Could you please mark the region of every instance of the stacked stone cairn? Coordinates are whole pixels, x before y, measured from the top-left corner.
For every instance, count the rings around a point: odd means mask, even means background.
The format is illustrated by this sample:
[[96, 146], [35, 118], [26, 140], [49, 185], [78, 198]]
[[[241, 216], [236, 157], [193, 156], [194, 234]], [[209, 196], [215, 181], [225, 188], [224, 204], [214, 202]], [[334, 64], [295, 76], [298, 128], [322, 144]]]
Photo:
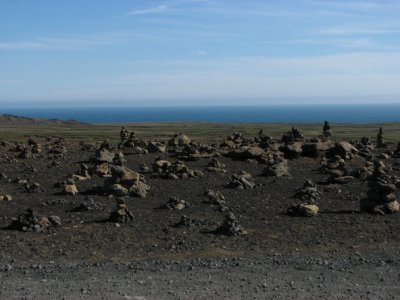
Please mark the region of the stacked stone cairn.
[[196, 170], [192, 170], [187, 167], [183, 162], [178, 160], [172, 163], [166, 160], [156, 160], [153, 164], [153, 169], [155, 176], [162, 178], [171, 179], [178, 179], [193, 178], [200, 177], [204, 176], [203, 172]]
[[288, 167], [287, 160], [278, 154], [270, 154], [266, 162], [267, 166], [263, 171], [263, 176], [272, 177], [286, 177], [290, 176], [289, 170]]
[[323, 136], [326, 138], [330, 138], [332, 135], [331, 129], [330, 125], [328, 121], [325, 121], [323, 127]]
[[282, 142], [285, 143], [299, 142], [304, 141], [304, 135], [302, 131], [303, 130], [297, 129], [299, 128], [292, 127], [291, 131], [288, 132], [283, 135], [281, 139]]
[[206, 171], [209, 172], [217, 172], [226, 173], [225, 166], [226, 168], [225, 164], [223, 164], [218, 160], [215, 158], [214, 158], [210, 161], [209, 161], [206, 167]]
[[226, 186], [227, 188], [231, 188], [239, 190], [252, 189], [256, 186], [251, 175], [245, 171], [241, 171], [241, 173], [239, 174], [234, 174], [230, 176], [230, 181]]
[[374, 171], [372, 176], [371, 176], [368, 184], [369, 188], [366, 198], [362, 199], [360, 205], [360, 211], [367, 212], [382, 215], [388, 214], [395, 213], [399, 211], [399, 204], [396, 198], [396, 186], [393, 182], [394, 180], [387, 173], [387, 169], [383, 162], [376, 160], [374, 163]]
[[112, 212], [111, 213], [108, 220], [111, 222], [118, 223], [128, 223], [132, 221], [133, 221], [133, 215], [129, 210], [123, 198], [116, 198], [116, 209]]
[[355, 143], [355, 146], [359, 152], [357, 153], [361, 156], [366, 157], [372, 157], [373, 145], [372, 143], [368, 137], [362, 137], [361, 140]]
[[143, 178], [141, 178], [140, 174], [124, 166], [119, 166], [113, 165], [110, 167], [112, 176], [105, 179], [103, 186], [103, 190], [105, 193], [119, 197], [128, 196], [139, 197], [143, 198], [146, 197], [147, 193], [151, 188], [145, 183]]
[[221, 226], [216, 229], [214, 233], [230, 236], [238, 236], [247, 235], [247, 231], [243, 229], [241, 225], [239, 223], [237, 218], [233, 212], [228, 212], [225, 216], [225, 218]]
[[328, 183], [344, 184], [348, 183], [354, 180], [354, 175], [358, 175], [359, 170], [355, 170], [347, 167], [346, 162], [340, 155], [336, 155], [328, 159], [323, 158], [321, 162], [321, 172], [330, 175], [328, 179]]
[[307, 179], [302, 187], [298, 187], [296, 190], [294, 197], [300, 199], [304, 201], [307, 201], [308, 204], [313, 204], [319, 198], [320, 194], [316, 185], [311, 180]]
[[25, 213], [23, 213], [16, 218], [14, 218], [7, 228], [12, 230], [40, 232], [47, 228], [52, 227], [56, 227], [61, 225], [61, 219], [57, 216], [43, 217], [45, 216], [38, 216], [32, 209], [28, 209]]
[[168, 201], [160, 207], [164, 209], [175, 210], [181, 210], [187, 207], [189, 207], [189, 203], [188, 203], [185, 201], [176, 197], [170, 197]]
[[380, 148], [386, 147], [388, 145], [384, 142], [383, 129], [381, 126], [380, 128], [377, 135], [377, 147]]
[[225, 202], [225, 198], [224, 195], [220, 192], [219, 191], [207, 190], [206, 192], [205, 190], [205, 195], [207, 198], [204, 202], [212, 205], [216, 205], [217, 206], [219, 211], [227, 211], [230, 209], [226, 206]]

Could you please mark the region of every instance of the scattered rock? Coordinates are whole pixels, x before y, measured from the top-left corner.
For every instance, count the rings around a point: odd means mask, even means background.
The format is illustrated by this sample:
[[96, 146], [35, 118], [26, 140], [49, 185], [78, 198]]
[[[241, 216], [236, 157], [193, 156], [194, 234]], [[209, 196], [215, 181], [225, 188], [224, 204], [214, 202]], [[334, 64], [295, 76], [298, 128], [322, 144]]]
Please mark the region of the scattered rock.
[[296, 204], [294, 205], [293, 205], [287, 209], [287, 213], [289, 216], [302, 217], [310, 217], [315, 216], [317, 215], [319, 211], [319, 207], [317, 205], [313, 204]]

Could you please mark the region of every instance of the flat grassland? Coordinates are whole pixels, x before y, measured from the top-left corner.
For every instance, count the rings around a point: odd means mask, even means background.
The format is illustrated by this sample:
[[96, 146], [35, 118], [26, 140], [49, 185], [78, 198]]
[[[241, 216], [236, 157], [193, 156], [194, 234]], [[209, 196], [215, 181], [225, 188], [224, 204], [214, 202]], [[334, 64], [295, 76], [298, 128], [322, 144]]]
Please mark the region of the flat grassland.
[[[129, 130], [133, 130], [138, 138], [164, 140], [169, 138], [175, 133], [182, 132], [188, 135], [193, 139], [200, 142], [219, 142], [225, 137], [237, 131], [245, 135], [255, 135], [262, 128], [264, 133], [278, 139], [291, 128], [292, 124], [260, 123], [184, 123], [136, 123], [77, 125], [66, 126], [62, 125], [45, 126], [41, 125], [28, 126], [22, 125], [4, 125], [0, 126], [0, 139], [12, 142], [20, 142], [25, 141], [29, 138], [43, 138], [47, 136], [53, 136], [63, 137], [69, 140], [84, 140], [87, 142], [98, 142], [107, 139], [114, 142], [119, 140], [119, 133], [121, 126], [125, 126]], [[383, 127], [385, 140], [390, 143], [394, 143], [400, 140], [400, 123], [386, 123], [382, 124], [331, 124], [334, 140], [347, 139], [359, 139], [362, 137], [369, 137], [373, 142], [381, 125]], [[306, 137], [319, 136], [322, 131], [322, 124], [295, 124], [294, 126], [303, 130]]]

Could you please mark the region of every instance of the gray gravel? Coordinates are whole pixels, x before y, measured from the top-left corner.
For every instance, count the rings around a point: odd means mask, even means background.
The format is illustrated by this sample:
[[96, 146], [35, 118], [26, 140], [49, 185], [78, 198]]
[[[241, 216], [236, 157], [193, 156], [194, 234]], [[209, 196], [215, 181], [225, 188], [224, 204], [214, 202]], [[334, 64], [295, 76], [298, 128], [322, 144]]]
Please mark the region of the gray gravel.
[[173, 261], [152, 261], [128, 263], [99, 263], [95, 264], [79, 263], [60, 265], [52, 263], [44, 265], [14, 266], [10, 263], [1, 263], [0, 268], [1, 287], [0, 299], [322, 299], [399, 299], [400, 289], [400, 258], [388, 257], [365, 258], [358, 256], [343, 258], [299, 257], [285, 258], [279, 255], [265, 258], [238, 258], [200, 259]]

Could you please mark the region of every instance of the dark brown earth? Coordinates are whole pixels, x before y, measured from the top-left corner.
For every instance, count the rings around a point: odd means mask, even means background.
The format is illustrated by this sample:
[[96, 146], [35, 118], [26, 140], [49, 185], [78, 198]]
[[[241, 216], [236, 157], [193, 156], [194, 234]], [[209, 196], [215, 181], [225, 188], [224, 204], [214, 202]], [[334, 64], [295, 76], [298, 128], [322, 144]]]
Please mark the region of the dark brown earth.
[[[4, 194], [12, 194], [13, 200], [0, 202], [0, 263], [5, 272], [1, 273], [3, 296], [21, 298], [27, 295], [16, 286], [17, 278], [26, 278], [23, 284], [29, 292], [27, 298], [58, 298], [57, 290], [69, 289], [64, 283], [70, 279], [71, 297], [95, 298], [100, 296], [118, 299], [201, 299], [220, 298], [247, 299], [251, 295], [257, 298], [298, 298], [319, 297], [334, 298], [337, 284], [342, 272], [354, 277], [358, 287], [339, 289], [338, 298], [359, 295], [370, 297], [396, 298], [399, 292], [398, 283], [400, 276], [400, 214], [380, 216], [358, 212], [360, 200], [367, 195], [367, 180], [357, 179], [345, 185], [323, 184], [327, 177], [319, 171], [320, 159], [302, 157], [288, 161], [291, 177], [271, 178], [260, 176], [266, 165], [218, 157], [226, 166], [227, 173], [206, 173], [202, 178], [172, 180], [152, 177], [151, 173], [142, 173], [151, 189], [145, 198], [128, 198], [126, 203], [133, 215], [133, 223], [118, 224], [106, 222], [111, 211], [115, 209], [115, 201], [107, 196], [84, 194], [95, 185], [102, 185], [105, 179], [95, 176], [88, 181], [76, 183], [80, 194], [73, 196], [58, 195], [60, 188], [53, 187], [56, 182], [65, 180], [79, 169], [79, 162], [88, 162], [94, 151], [82, 150], [77, 143], [68, 143], [66, 159], [59, 161], [60, 167], [53, 167], [45, 152], [37, 157], [8, 162], [4, 158], [0, 165], [0, 171], [6, 178], [0, 179], [0, 188]], [[318, 189], [322, 194], [319, 201], [320, 215], [311, 218], [291, 217], [285, 214], [290, 204], [302, 202], [293, 198], [296, 188], [302, 186], [307, 178], [318, 184]], [[225, 214], [215, 206], [207, 203], [203, 192], [208, 189], [221, 191], [226, 199], [226, 206], [232, 210], [248, 234], [244, 236], [224, 236], [213, 232], [223, 222]], [[23, 232], [5, 229], [12, 219], [30, 208], [44, 216], [56, 215], [62, 219], [62, 225], [39, 232]], [[229, 181], [229, 176], [242, 170], [251, 173], [257, 186], [253, 189], [240, 191], [224, 187]], [[156, 156], [175, 161], [167, 154], [126, 155], [126, 167], [139, 172], [139, 165], [145, 163], [150, 167]], [[102, 284], [103, 272], [107, 272], [111, 283], [118, 283], [125, 275], [138, 286], [133, 293], [117, 286], [114, 290], [106, 283]], [[185, 200], [190, 206], [180, 211], [158, 208], [172, 196]], [[44, 192], [27, 193], [13, 180], [19, 178], [39, 183]], [[89, 197], [99, 204], [100, 210], [81, 212], [73, 211]], [[184, 162], [191, 169], [205, 170], [209, 159]], [[179, 228], [175, 226], [184, 214], [195, 222], [189, 227]], [[179, 287], [180, 276], [192, 276], [194, 270], [198, 271], [193, 281], [185, 279], [185, 290]], [[358, 157], [346, 163], [351, 166], [364, 166], [365, 159]], [[224, 295], [223, 287], [230, 275], [235, 283]], [[220, 264], [221, 273], [216, 275], [214, 269], [201, 261]], [[209, 293], [201, 286], [210, 277]], [[85, 280], [94, 284], [92, 288], [80, 287]], [[46, 294], [40, 287], [41, 281], [52, 293]], [[149, 275], [157, 279], [160, 285], [150, 283]], [[88, 279], [85, 272], [92, 272], [97, 279]], [[247, 286], [247, 280], [252, 281], [249, 291], [239, 286]], [[0, 152], [3, 158], [9, 153], [4, 147]], [[203, 292], [195, 294], [193, 286], [198, 286]], [[275, 276], [291, 278], [277, 282]], [[317, 278], [322, 276], [329, 279], [327, 284]], [[399, 176], [399, 171], [390, 170], [390, 175]], [[51, 281], [55, 273], [61, 282]], [[168, 280], [174, 281], [169, 294]], [[152, 275], [152, 269], [159, 268], [160, 263], [163, 267]], [[258, 277], [264, 272], [270, 274], [263, 279]], [[389, 159], [384, 162], [390, 166], [395, 159]], [[378, 275], [374, 276], [364, 274], [376, 271]], [[82, 280], [77, 282], [72, 279], [75, 275]], [[299, 295], [297, 288], [305, 289]], [[132, 273], [132, 267], [140, 273]], [[367, 286], [373, 286], [367, 294]]]

